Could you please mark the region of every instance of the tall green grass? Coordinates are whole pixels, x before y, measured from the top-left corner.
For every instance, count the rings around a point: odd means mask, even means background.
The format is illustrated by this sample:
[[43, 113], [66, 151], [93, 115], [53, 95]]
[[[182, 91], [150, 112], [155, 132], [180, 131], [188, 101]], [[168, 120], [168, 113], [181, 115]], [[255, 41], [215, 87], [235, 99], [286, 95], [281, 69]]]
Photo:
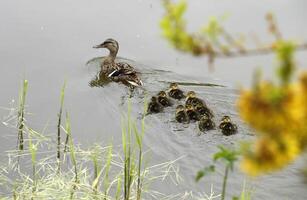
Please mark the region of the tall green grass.
[[[63, 120], [62, 113], [64, 109], [65, 82], [61, 91], [61, 101], [57, 124], [57, 136], [47, 136], [29, 127], [24, 119], [25, 101], [28, 86], [28, 82], [24, 81], [23, 89], [20, 93], [17, 121], [22, 132], [18, 134], [18, 139], [24, 141], [24, 136], [19, 134], [27, 134], [27, 143], [22, 144], [22, 149], [28, 149], [20, 154], [20, 149], [13, 151], [8, 151], [9, 161], [4, 167], [0, 166], [0, 191], [6, 191], [4, 195], [0, 194], [0, 199], [103, 199], [107, 200], [112, 199], [120, 200], [141, 199], [145, 196], [160, 199], [174, 199], [173, 196], [168, 196], [150, 189], [150, 183], [164, 181], [168, 176], [172, 180], [178, 181], [178, 170], [174, 165], [175, 161], [171, 161], [152, 166], [148, 166], [144, 164], [144, 151], [143, 140], [145, 133], [145, 117], [141, 121], [139, 125], [137, 120], [132, 119], [130, 99], [128, 102], [128, 111], [125, 119], [122, 120], [122, 146], [123, 152], [116, 152], [112, 143], [105, 147], [97, 144], [94, 148], [83, 149], [74, 144], [71, 128], [70, 117], [66, 111], [65, 124], [63, 128], [61, 124]], [[64, 130], [66, 134], [66, 139], [65, 144], [58, 140], [61, 135], [59, 128]], [[60, 151], [63, 145], [67, 146], [62, 156]], [[59, 162], [61, 162], [61, 170], [59, 174]], [[144, 105], [144, 111], [146, 111], [146, 102]], [[18, 168], [17, 165], [22, 165], [22, 168]], [[24, 158], [18, 163], [19, 158]], [[28, 148], [24, 147], [28, 144]], [[61, 156], [64, 160], [60, 160]]]
[[[147, 110], [147, 101], [145, 100], [144, 104], [143, 117], [141, 121], [141, 131], [139, 131], [137, 125], [136, 121], [132, 121], [131, 116], [131, 99], [129, 99], [128, 102], [127, 120], [126, 123], [122, 120], [122, 140], [124, 156], [124, 199], [129, 200], [131, 195], [130, 192], [132, 183], [136, 181], [136, 198], [134, 199], [140, 200], [142, 192], [142, 177], [141, 170], [142, 172], [143, 154], [143, 139], [145, 132], [145, 114]], [[137, 150], [132, 147], [136, 144], [138, 148]]]
[[[58, 115], [57, 132], [57, 156], [58, 168], [58, 172], [60, 172], [61, 164], [61, 131], [62, 114], [63, 112], [64, 98], [65, 94], [66, 80], [63, 85], [61, 90], [60, 101], [60, 107]], [[66, 139], [65, 144], [64, 151], [65, 153], [66, 149], [68, 141], [68, 133]]]
[[25, 112], [25, 107], [26, 97], [28, 89], [28, 82], [27, 80], [23, 80], [22, 88], [19, 93], [19, 99], [18, 116], [18, 120], [17, 124], [18, 132], [18, 140], [17, 145], [18, 143], [18, 148], [19, 150], [23, 150], [24, 148], [24, 130]]
[[134, 177], [133, 173], [134, 171], [134, 166], [132, 162], [132, 154], [131, 137], [132, 133], [131, 120], [131, 105], [130, 98], [128, 104], [127, 120], [127, 124], [125, 124], [122, 119], [122, 139], [124, 158], [124, 200], [129, 200], [130, 195], [130, 191], [132, 182], [132, 178]]
[[30, 133], [29, 135], [29, 139], [28, 137], [29, 145], [29, 150], [31, 155], [32, 171], [33, 186], [32, 193], [35, 193], [37, 186], [37, 172], [36, 167], [37, 157], [38, 143], [34, 143], [32, 140], [32, 137]]

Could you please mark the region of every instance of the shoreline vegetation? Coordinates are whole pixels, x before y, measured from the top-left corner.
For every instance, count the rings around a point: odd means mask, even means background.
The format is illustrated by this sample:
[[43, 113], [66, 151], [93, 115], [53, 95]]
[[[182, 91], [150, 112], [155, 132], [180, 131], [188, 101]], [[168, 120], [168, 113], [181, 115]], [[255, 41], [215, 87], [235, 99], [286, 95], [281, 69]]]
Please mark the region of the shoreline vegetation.
[[[220, 198], [220, 194], [215, 194], [213, 190], [208, 194], [195, 194], [185, 191], [179, 194], [165, 194], [150, 188], [150, 185], [158, 182], [164, 184], [163, 182], [172, 183], [175, 185], [182, 183], [182, 178], [179, 173], [179, 169], [176, 165], [176, 161], [182, 158], [157, 164], [150, 167], [146, 158], [147, 152], [144, 148], [143, 143], [143, 138], [146, 137], [146, 130], [145, 115], [139, 122], [132, 118], [131, 111], [130, 98], [127, 103], [128, 107], [126, 114], [122, 116], [121, 124], [122, 130], [122, 151], [117, 152], [111, 140], [107, 146], [96, 144], [86, 149], [84, 149], [75, 143], [71, 129], [69, 112], [65, 111], [65, 94], [66, 82], [64, 82], [60, 95], [60, 105], [55, 134], [54, 136], [46, 135], [43, 130], [42, 133], [29, 127], [26, 119], [27, 113], [26, 99], [28, 88], [28, 81], [24, 79], [19, 95], [19, 106], [16, 108], [10, 108], [10, 113], [3, 124], [11, 128], [16, 127], [18, 144], [15, 150], [7, 151], [8, 159], [7, 163], [0, 167], [0, 199], [106, 199], [122, 199], [126, 200], [133, 199], [139, 200], [144, 199], [213, 199]], [[147, 104], [145, 99], [144, 108], [144, 113], [147, 109]]]

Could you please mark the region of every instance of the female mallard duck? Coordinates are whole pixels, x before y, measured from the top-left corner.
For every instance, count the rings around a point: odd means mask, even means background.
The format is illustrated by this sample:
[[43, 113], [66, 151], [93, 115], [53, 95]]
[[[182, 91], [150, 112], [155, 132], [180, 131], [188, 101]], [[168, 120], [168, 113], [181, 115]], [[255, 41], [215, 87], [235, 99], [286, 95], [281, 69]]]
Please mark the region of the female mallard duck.
[[214, 117], [213, 113], [208, 107], [203, 105], [204, 104], [196, 104], [194, 107], [197, 112], [202, 116], [206, 115], [207, 116], [210, 118], [213, 118]]
[[200, 131], [204, 132], [210, 130], [214, 129], [215, 128], [215, 124], [212, 120], [211, 118], [210, 118], [206, 115], [205, 115], [201, 117], [198, 125]]
[[196, 93], [194, 91], [190, 91], [187, 93], [186, 104], [186, 105], [190, 104], [194, 106], [199, 105], [201, 105], [206, 106], [205, 102], [199, 98], [197, 96], [196, 98]]
[[170, 87], [168, 94], [169, 96], [175, 99], [180, 100], [185, 97], [184, 92], [178, 88], [178, 84], [176, 83], [172, 83], [171, 82]]
[[219, 126], [219, 127], [222, 131], [223, 134], [227, 136], [234, 134], [237, 132], [237, 126], [233, 123], [232, 122], [229, 116], [223, 116], [221, 120], [221, 122]]
[[187, 104], [186, 107], [186, 112], [189, 117], [190, 120], [195, 121], [199, 121], [200, 117], [199, 113], [194, 109], [193, 105], [189, 104]]
[[176, 111], [175, 118], [177, 122], [182, 123], [189, 123], [189, 118], [185, 110], [185, 107], [182, 105], [178, 105], [176, 109]]
[[158, 113], [163, 111], [163, 106], [160, 104], [155, 96], [154, 95], [151, 99], [151, 101], [148, 105], [148, 108], [147, 113], [149, 114], [154, 113]]
[[127, 63], [118, 62], [114, 62], [119, 49], [119, 45], [118, 42], [113, 39], [108, 39], [99, 45], [93, 47], [96, 48], [107, 48], [110, 52], [108, 56], [104, 59], [101, 65], [101, 73], [104, 74], [112, 80], [118, 82], [120, 82], [126, 85], [134, 87], [135, 86], [142, 86], [143, 84], [138, 75], [138, 74], [132, 66]]
[[165, 107], [168, 107], [172, 105], [171, 101], [170, 100], [167, 96], [166, 92], [164, 91], [160, 91], [158, 94], [158, 102]]

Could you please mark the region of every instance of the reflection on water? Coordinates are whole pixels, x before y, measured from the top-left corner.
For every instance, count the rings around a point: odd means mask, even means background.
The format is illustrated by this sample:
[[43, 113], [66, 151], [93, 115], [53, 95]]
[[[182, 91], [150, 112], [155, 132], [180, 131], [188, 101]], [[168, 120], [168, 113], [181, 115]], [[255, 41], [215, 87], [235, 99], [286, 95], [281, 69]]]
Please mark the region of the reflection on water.
[[110, 83], [113, 80], [111, 80], [104, 74], [100, 72], [89, 82], [89, 86], [92, 87], [103, 87]]

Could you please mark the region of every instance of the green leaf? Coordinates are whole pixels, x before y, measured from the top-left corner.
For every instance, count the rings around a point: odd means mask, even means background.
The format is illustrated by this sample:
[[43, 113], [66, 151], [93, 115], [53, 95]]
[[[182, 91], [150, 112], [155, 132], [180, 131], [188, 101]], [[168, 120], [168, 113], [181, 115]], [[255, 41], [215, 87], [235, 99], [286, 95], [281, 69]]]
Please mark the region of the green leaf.
[[215, 170], [215, 166], [213, 165], [209, 165], [211, 166], [206, 167], [202, 170], [198, 171], [196, 177], [195, 176], [195, 181], [197, 182], [202, 178], [210, 173], [213, 173]]
[[213, 159], [215, 161], [216, 161], [221, 159], [227, 162], [227, 165], [229, 165], [232, 171], [233, 165], [233, 163], [239, 158], [237, 158], [239, 154], [240, 153], [235, 150], [229, 149], [228, 149], [223, 146], [219, 146], [217, 147], [221, 150], [219, 151], [218, 152], [214, 154]]
[[133, 128], [135, 135], [137, 143], [140, 149], [142, 148], [142, 141], [140, 140], [142, 140], [138, 130], [135, 121], [133, 124]]

